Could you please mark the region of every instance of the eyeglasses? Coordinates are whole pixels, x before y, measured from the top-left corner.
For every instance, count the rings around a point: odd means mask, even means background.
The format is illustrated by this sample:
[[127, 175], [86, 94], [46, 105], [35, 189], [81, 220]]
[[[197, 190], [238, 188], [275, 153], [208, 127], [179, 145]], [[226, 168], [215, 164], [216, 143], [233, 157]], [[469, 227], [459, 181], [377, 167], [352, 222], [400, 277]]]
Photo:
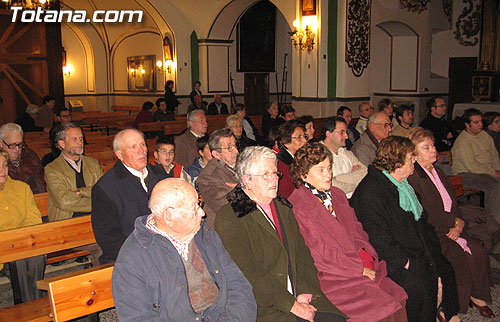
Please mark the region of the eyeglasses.
[[381, 125], [385, 127], [383, 128], [392, 128], [392, 124], [390, 123], [371, 123], [377, 125]]
[[439, 105], [438, 105], [433, 106], [437, 108], [440, 107], [446, 107], [446, 104], [441, 104]]
[[195, 206], [195, 210], [192, 210], [181, 208], [170, 207], [170, 209], [174, 209], [190, 213], [195, 214], [196, 214], [201, 210], [202, 210], [204, 205], [204, 201], [200, 199], [199, 199]]
[[6, 142], [2, 139], [2, 142], [10, 149], [15, 149], [17, 147], [21, 149], [26, 146], [24, 142], [18, 143], [12, 143], [10, 144]]
[[278, 178], [278, 179], [282, 177], [282, 173], [278, 171], [274, 171], [276, 172], [267, 172], [263, 174], [257, 175], [259, 174], [247, 174], [250, 176], [257, 176], [257, 177], [261, 176], [266, 181], [268, 181], [276, 177]]
[[230, 144], [226, 147], [221, 147], [218, 149], [228, 149], [226, 150], [231, 151], [238, 148], [237, 147], [237, 146], [233, 144]]
[[158, 153], [164, 154], [167, 155], [167, 154], [171, 156], [174, 156], [175, 155], [175, 151], [168, 151], [163, 149], [159, 149], [161, 150], [158, 150]]
[[72, 116], [72, 114], [67, 114], [69, 115], [60, 115], [59, 117], [67, 118]]
[[297, 136], [293, 137], [295, 136], [290, 137], [293, 139], [300, 140], [305, 139], [307, 142], [308, 138], [308, 136], [306, 133], [305, 135], [301, 135]]

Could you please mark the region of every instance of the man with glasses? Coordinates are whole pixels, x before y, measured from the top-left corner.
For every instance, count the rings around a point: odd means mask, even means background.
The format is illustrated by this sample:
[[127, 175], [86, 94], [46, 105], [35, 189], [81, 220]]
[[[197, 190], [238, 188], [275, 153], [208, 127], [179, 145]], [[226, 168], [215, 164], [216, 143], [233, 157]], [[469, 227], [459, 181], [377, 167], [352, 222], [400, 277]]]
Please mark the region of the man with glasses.
[[1, 148], [9, 154], [9, 160], [8, 164], [9, 168], [9, 175], [12, 179], [22, 181], [28, 184], [34, 194], [46, 192], [46, 184], [44, 178], [44, 170], [40, 160], [35, 151], [28, 148], [23, 141], [23, 131], [20, 125], [12, 123], [7, 123], [0, 127]]
[[96, 240], [104, 253], [99, 259], [101, 264], [114, 262], [123, 243], [133, 230], [136, 218], [150, 213], [148, 206], [149, 197], [155, 185], [160, 181], [168, 177], [166, 173], [160, 171], [152, 165], [148, 164], [147, 147], [143, 133], [135, 129], [126, 129], [116, 134], [113, 143], [113, 148], [118, 159], [112, 169], [108, 170], [93, 187], [91, 195], [92, 205], [92, 212], [91, 216], [93, 229]]
[[182, 179], [190, 183], [192, 182], [191, 178], [185, 171], [183, 166], [174, 161], [175, 157], [175, 145], [174, 140], [172, 136], [160, 136], [157, 140], [155, 146], [154, 156], [156, 160], [154, 164], [159, 170], [166, 173], [172, 177]]
[[225, 249], [218, 235], [202, 221], [203, 211], [199, 204], [198, 196], [194, 188], [182, 180], [171, 178], [159, 182], [153, 190], [149, 203], [151, 214], [136, 218], [134, 231], [126, 240], [115, 263], [112, 280], [113, 297], [120, 322], [137, 321], [228, 321], [255, 322], [257, 313], [257, 306], [252, 293], [252, 287]]
[[369, 117], [366, 131], [361, 135], [359, 140], [355, 142], [351, 150], [361, 163], [367, 166], [374, 160], [379, 143], [384, 139], [388, 137], [392, 129], [392, 123], [388, 116], [383, 112], [377, 112]]
[[447, 108], [446, 104], [443, 98], [439, 97], [433, 97], [427, 101], [427, 108], [429, 112], [426, 118], [424, 118], [420, 124], [420, 126], [429, 130], [433, 133], [435, 140], [435, 145], [438, 152], [449, 151], [458, 135], [458, 134], [452, 127], [450, 122], [446, 120]]
[[236, 140], [231, 130], [226, 128], [214, 131], [209, 138], [209, 146], [213, 157], [201, 172], [197, 180], [198, 187], [205, 202], [206, 222], [213, 228], [216, 214], [223, 205], [227, 203], [226, 196], [237, 184], [236, 174], [234, 169], [238, 155], [238, 150], [236, 144]]
[[347, 198], [350, 198], [358, 185], [367, 173], [367, 167], [358, 160], [352, 152], [346, 149], [346, 141], [348, 136], [347, 131], [347, 125], [344, 119], [340, 117], [329, 117], [323, 124], [321, 132], [324, 139], [322, 142], [332, 153], [333, 158], [332, 169], [332, 185], [340, 189], [346, 194]]

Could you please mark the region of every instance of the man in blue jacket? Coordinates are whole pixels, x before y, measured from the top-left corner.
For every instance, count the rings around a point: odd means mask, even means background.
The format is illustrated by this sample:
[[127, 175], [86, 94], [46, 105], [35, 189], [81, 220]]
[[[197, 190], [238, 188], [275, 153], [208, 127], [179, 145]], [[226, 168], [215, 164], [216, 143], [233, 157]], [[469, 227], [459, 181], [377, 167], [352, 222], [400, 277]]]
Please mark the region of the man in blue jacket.
[[159, 182], [153, 190], [149, 204], [152, 214], [137, 218], [134, 231], [127, 239], [120, 250], [114, 269], [112, 281], [113, 298], [120, 321], [208, 321], [255, 322], [257, 309], [250, 284], [226, 251], [218, 235], [202, 221], [204, 213], [200, 205], [196, 191], [189, 183], [179, 179], [170, 178]]

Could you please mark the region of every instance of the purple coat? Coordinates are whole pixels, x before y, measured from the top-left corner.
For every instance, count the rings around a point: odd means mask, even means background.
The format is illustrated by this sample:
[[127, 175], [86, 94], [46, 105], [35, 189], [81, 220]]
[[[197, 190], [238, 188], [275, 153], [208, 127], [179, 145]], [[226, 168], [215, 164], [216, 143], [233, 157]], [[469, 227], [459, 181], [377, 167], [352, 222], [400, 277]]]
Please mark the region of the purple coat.
[[[293, 206], [293, 210], [306, 244], [311, 251], [318, 273], [321, 289], [331, 302], [350, 317], [349, 322], [357, 322], [378, 321], [401, 309], [401, 302], [407, 298], [405, 291], [387, 276], [386, 263], [378, 260], [378, 256], [373, 246], [369, 243], [367, 234], [356, 217], [353, 209], [349, 206], [345, 194], [339, 189], [332, 187], [331, 191], [333, 207], [338, 219], [334, 218], [311, 192], [306, 187], [302, 186], [293, 192], [289, 199]], [[374, 265], [376, 273], [376, 281], [371, 281], [368, 277], [362, 276], [363, 264], [358, 254], [362, 248], [375, 259]]]

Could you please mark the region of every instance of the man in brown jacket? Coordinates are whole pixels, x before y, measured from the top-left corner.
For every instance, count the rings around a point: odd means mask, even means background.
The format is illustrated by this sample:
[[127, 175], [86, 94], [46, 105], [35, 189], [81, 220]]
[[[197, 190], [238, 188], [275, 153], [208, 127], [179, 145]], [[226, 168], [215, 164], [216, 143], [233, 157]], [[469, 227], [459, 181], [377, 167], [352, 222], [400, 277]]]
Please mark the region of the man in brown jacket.
[[204, 136], [207, 132], [208, 126], [204, 111], [200, 110], [194, 110], [187, 114], [187, 129], [185, 133], [175, 138], [175, 161], [179, 164], [186, 168], [190, 166], [195, 159], [199, 157], [197, 143], [197, 139]]
[[215, 216], [221, 207], [227, 203], [226, 196], [237, 184], [236, 174], [234, 168], [238, 154], [235, 137], [230, 129], [224, 128], [213, 132], [209, 139], [209, 145], [213, 158], [201, 172], [197, 180], [198, 187], [205, 203], [206, 222], [212, 227], [214, 226]]

